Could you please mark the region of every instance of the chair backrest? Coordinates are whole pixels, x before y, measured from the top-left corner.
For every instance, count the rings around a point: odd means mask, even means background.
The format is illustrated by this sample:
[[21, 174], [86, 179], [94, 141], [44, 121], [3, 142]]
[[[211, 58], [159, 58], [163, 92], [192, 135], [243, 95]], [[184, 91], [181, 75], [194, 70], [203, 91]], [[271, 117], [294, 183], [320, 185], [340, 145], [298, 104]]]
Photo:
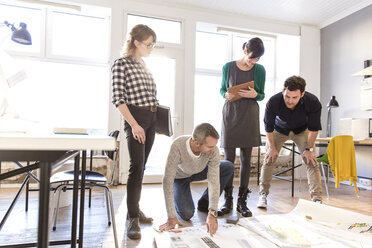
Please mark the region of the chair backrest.
[[[115, 158], [115, 156], [114, 158], [116, 151], [117, 153], [118, 148], [117, 148], [113, 151], [104, 151], [104, 154], [112, 160], [116, 159]], [[118, 137], [120, 132], [119, 130], [115, 130], [111, 132], [110, 132], [109, 136], [115, 138], [116, 142], [118, 139]]]
[[[117, 168], [118, 160], [117, 162], [118, 158], [119, 150], [117, 146], [116, 145], [116, 149], [113, 151], [104, 151], [104, 154], [110, 159], [114, 162], [113, 168], [110, 181], [109, 180], [108, 185], [112, 185], [114, 182], [114, 180]], [[110, 132], [109, 136], [115, 138], [116, 142], [118, 139], [118, 137], [120, 132], [119, 130], [115, 130], [111, 132]]]
[[339, 182], [349, 179], [351, 184], [355, 184], [356, 187], [357, 175], [355, 155], [355, 148], [354, 143], [353, 136], [347, 135], [339, 135], [332, 138], [328, 146], [327, 151], [327, 155], [329, 162], [331, 168], [335, 178], [337, 189], [339, 186]]

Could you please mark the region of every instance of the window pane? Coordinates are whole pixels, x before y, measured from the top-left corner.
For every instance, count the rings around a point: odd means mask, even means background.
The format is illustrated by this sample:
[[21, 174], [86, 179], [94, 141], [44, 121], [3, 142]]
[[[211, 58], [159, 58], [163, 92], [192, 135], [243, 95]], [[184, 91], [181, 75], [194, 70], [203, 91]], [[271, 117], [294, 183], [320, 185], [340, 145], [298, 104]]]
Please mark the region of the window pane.
[[144, 24], [148, 26], [153, 29], [156, 34], [157, 38], [157, 42], [162, 42], [180, 44], [181, 42], [181, 22], [179, 21], [169, 20], [157, 18], [134, 15], [128, 15], [127, 32], [127, 37], [129, 37], [129, 33], [134, 26], [138, 24]]
[[10, 89], [10, 99], [11, 104], [16, 110], [19, 116], [26, 119], [34, 120], [51, 127], [61, 126], [64, 127], [81, 127], [107, 130], [108, 118], [109, 90], [109, 67], [58, 63], [42, 62], [23, 60], [21, 62], [24, 66], [27, 78]]
[[41, 49], [41, 30], [43, 26], [42, 23], [42, 11], [39, 9], [29, 8], [0, 4], [0, 22], [7, 21], [12, 24], [18, 29], [20, 22], [25, 23], [30, 34], [32, 39], [32, 45], [23, 45], [13, 42], [11, 39], [12, 32], [10, 28], [0, 25], [0, 44], [4, 50], [20, 52], [36, 53], [40, 53]]
[[223, 34], [218, 34], [202, 32], [196, 32], [196, 68], [201, 69], [209, 69], [221, 71], [224, 64], [229, 61], [228, 56], [228, 36]]
[[219, 133], [221, 133], [222, 113], [222, 108], [225, 101], [223, 97], [219, 94], [221, 83], [221, 77], [216, 76], [212, 76], [200, 75], [197, 74], [195, 77], [194, 116], [194, 126], [203, 122], [207, 122], [213, 125]]
[[84, 58], [92, 59], [104, 62], [108, 62], [109, 46], [109, 32], [110, 28], [108, 19], [99, 17], [87, 16], [65, 13], [58, 12], [52, 11], [51, 48], [51, 54], [54, 55]]

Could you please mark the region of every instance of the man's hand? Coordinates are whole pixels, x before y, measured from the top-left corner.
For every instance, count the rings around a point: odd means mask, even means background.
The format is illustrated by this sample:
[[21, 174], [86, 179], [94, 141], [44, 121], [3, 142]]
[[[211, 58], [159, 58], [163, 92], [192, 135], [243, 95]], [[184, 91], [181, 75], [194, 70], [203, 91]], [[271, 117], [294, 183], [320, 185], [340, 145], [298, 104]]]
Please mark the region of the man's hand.
[[145, 142], [146, 137], [145, 134], [144, 130], [141, 126], [137, 124], [137, 125], [132, 126], [132, 132], [134, 139], [138, 141], [139, 143], [144, 144]]
[[254, 88], [249, 87], [249, 90], [239, 90], [238, 94], [242, 97], [247, 98], [255, 98], [257, 95], [257, 93]]
[[302, 155], [302, 158], [306, 164], [310, 164], [310, 163], [314, 165], [315, 168], [318, 164], [317, 157], [316, 159], [315, 153], [307, 150], [305, 150]]
[[265, 156], [265, 160], [268, 162], [270, 162], [274, 163], [276, 160], [279, 154], [278, 153], [276, 149], [275, 148], [271, 148], [271, 146], [267, 151]]
[[216, 232], [218, 228], [218, 223], [216, 217], [215, 217], [210, 214], [208, 214], [206, 222], [207, 230], [207, 231], [211, 236], [212, 238], [213, 236]]
[[176, 217], [174, 218], [168, 218], [167, 222], [164, 224], [159, 226], [159, 230], [161, 231], [165, 231], [169, 230], [174, 229], [177, 224], [180, 226], [182, 226], [182, 225]]

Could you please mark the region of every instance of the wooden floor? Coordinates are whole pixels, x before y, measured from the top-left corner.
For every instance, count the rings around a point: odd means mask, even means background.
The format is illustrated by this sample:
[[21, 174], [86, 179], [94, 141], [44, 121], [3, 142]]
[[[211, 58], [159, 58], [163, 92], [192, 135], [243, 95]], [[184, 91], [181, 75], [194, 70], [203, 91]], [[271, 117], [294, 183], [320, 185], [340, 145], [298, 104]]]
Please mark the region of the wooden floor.
[[[37, 235], [37, 202], [38, 192], [31, 192], [30, 208], [27, 214], [24, 210], [24, 198], [22, 195], [17, 204], [0, 233], [0, 245], [10, 244], [20, 242], [35, 242]], [[248, 206], [254, 215], [284, 213], [290, 212], [296, 205], [300, 198], [309, 200], [309, 195], [307, 188], [306, 181], [302, 180], [301, 184], [296, 180], [295, 193], [295, 197], [290, 197], [290, 183], [285, 181], [273, 180], [271, 192], [268, 198], [268, 210], [263, 210], [256, 208], [258, 196], [258, 187], [255, 182], [251, 182], [252, 193], [248, 201]], [[107, 218], [104, 198], [102, 190], [96, 189], [93, 193], [92, 206], [90, 209], [86, 208], [85, 214], [84, 247], [114, 247], [112, 229], [107, 224]], [[157, 247], [154, 240], [153, 229], [151, 225], [144, 225], [141, 227], [142, 233], [142, 239], [135, 241], [128, 239], [125, 234], [126, 228], [125, 218], [127, 213], [126, 204], [126, 186], [118, 186], [112, 188], [114, 203], [116, 214], [117, 230], [120, 247]], [[329, 183], [330, 191], [330, 199], [323, 199], [323, 203], [329, 205], [349, 210], [368, 215], [372, 215], [372, 191], [360, 189], [360, 198], [356, 197], [353, 187], [342, 185], [340, 189], [335, 189], [333, 183]], [[158, 226], [166, 221], [166, 213], [162, 189], [160, 184], [143, 185], [142, 195], [140, 206], [143, 211], [154, 218], [154, 225]], [[50, 240], [65, 239], [69, 239], [70, 235], [71, 207], [65, 207], [60, 210], [57, 227], [57, 231], [51, 231]], [[4, 215], [7, 208], [16, 193], [16, 189], [4, 188], [3, 186], [0, 190], [0, 218]], [[196, 211], [194, 217], [188, 222], [183, 222], [185, 226], [198, 225], [203, 225], [206, 218], [206, 214]], [[192, 189], [195, 201], [196, 202], [207, 185], [204, 183], [192, 184]], [[234, 196], [237, 195], [238, 185], [234, 189]], [[221, 223], [225, 222], [224, 217], [217, 220]], [[223, 196], [220, 199], [220, 207], [223, 202]], [[234, 199], [234, 209], [236, 206], [236, 197]], [[70, 247], [68, 246], [57, 246], [60, 247]], [[235, 210], [232, 214], [237, 214]]]

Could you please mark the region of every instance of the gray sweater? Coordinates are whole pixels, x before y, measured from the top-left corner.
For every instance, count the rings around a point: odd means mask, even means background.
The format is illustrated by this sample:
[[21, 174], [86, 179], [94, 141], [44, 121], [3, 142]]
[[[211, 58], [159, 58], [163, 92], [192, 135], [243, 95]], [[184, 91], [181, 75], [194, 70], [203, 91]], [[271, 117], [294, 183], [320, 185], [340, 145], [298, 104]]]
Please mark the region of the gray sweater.
[[163, 187], [168, 218], [172, 218], [176, 217], [176, 213], [174, 203], [174, 196], [173, 185], [175, 179], [180, 179], [189, 177], [202, 171], [208, 166], [208, 172], [207, 176], [209, 200], [209, 208], [217, 210], [220, 192], [220, 181], [219, 172], [220, 162], [219, 151], [217, 146], [215, 150], [208, 155], [202, 153], [198, 156], [192, 153], [190, 145], [190, 136], [181, 136], [173, 141], [168, 156], [163, 181]]

